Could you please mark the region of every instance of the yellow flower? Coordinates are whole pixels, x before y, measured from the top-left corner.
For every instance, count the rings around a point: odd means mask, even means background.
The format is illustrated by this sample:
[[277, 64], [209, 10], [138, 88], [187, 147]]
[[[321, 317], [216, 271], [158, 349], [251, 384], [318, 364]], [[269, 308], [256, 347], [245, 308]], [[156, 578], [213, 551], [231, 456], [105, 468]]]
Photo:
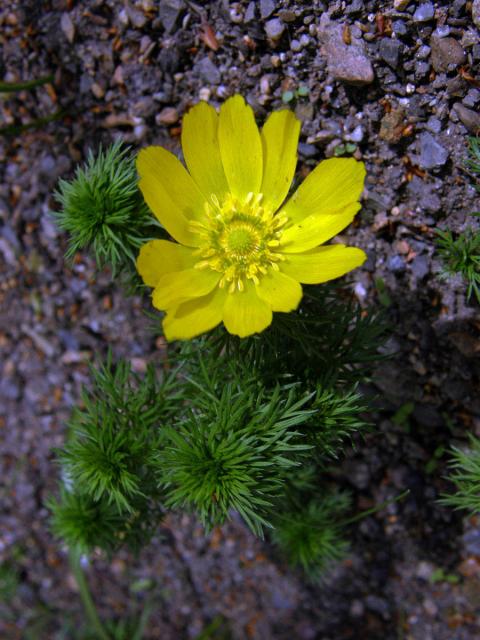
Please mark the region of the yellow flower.
[[288, 312], [296, 309], [302, 297], [302, 284], [321, 283], [341, 276], [362, 264], [367, 256], [359, 249], [338, 244], [321, 246], [351, 223], [360, 206], [358, 200], [363, 188], [365, 173], [364, 165], [351, 158], [325, 160], [314, 169], [284, 205], [295, 172], [300, 123], [289, 109], [272, 112], [259, 132], [252, 110], [238, 94], [222, 104], [219, 115], [212, 106], [202, 102], [193, 107], [183, 119], [182, 146], [187, 170], [173, 154], [161, 147], [150, 146], [140, 152], [137, 161], [140, 188], [149, 207], [176, 242], [153, 240], [142, 246], [137, 262], [137, 268], [145, 283], [153, 288], [153, 306], [167, 312], [162, 325], [167, 339], [189, 339], [211, 329], [222, 322], [230, 333], [243, 337], [260, 332], [270, 325], [273, 311]]

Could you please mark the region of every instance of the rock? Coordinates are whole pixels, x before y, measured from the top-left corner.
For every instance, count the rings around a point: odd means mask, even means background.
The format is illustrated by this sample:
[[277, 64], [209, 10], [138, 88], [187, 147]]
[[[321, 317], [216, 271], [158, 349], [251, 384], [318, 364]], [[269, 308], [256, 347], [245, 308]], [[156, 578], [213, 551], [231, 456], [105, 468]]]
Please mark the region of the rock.
[[74, 40], [75, 34], [75, 28], [69, 13], [65, 12], [61, 16], [60, 24], [61, 28], [69, 43], [72, 44]]
[[450, 27], [447, 25], [441, 25], [437, 26], [433, 33], [433, 36], [440, 38], [446, 37], [449, 36], [450, 32]]
[[342, 466], [342, 470], [349, 482], [359, 490], [365, 489], [369, 486], [370, 480], [370, 471], [368, 465], [364, 462], [360, 460], [346, 460]]
[[430, 133], [424, 132], [418, 137], [417, 145], [419, 156], [419, 163], [422, 168], [431, 169], [442, 166], [447, 162], [450, 153], [441, 145], [440, 145]]
[[159, 4], [158, 16], [164, 28], [167, 33], [172, 33], [175, 27], [181, 12], [185, 8], [184, 0], [163, 0]]
[[473, 22], [478, 29], [480, 29], [480, 0], [473, 0], [471, 12], [472, 12], [472, 18]]
[[145, 13], [138, 9], [127, 4], [126, 9], [130, 23], [137, 29], [142, 29], [146, 24], [148, 19]]
[[413, 16], [413, 21], [419, 23], [427, 22], [434, 18], [435, 10], [434, 5], [430, 2], [424, 2], [419, 5], [415, 12]]
[[345, 44], [343, 37], [343, 26], [330, 21], [329, 16], [325, 13], [321, 16], [319, 28], [319, 36], [322, 43], [327, 60], [328, 70], [335, 79], [356, 86], [361, 86], [371, 84], [374, 79], [374, 74], [371, 62], [365, 52], [365, 48], [362, 41], [352, 40], [351, 44]]
[[475, 88], [471, 88], [468, 92], [463, 101], [463, 104], [467, 107], [475, 107], [479, 102], [480, 104], [480, 90]]
[[278, 41], [282, 36], [285, 30], [285, 27], [282, 21], [276, 18], [270, 20], [265, 23], [265, 30], [268, 38], [274, 42], [274, 43]]
[[402, 50], [402, 44], [398, 40], [390, 38], [383, 38], [380, 42], [379, 48], [379, 52], [381, 57], [388, 65], [394, 69], [398, 66]]
[[156, 124], [165, 124], [169, 125], [174, 124], [178, 121], [179, 115], [176, 109], [172, 107], [166, 107], [160, 111], [155, 118]]
[[431, 67], [429, 63], [424, 61], [421, 61], [416, 64], [415, 69], [415, 79], [418, 80], [423, 80], [429, 75]]
[[400, 108], [396, 109], [394, 108], [383, 116], [381, 123], [379, 134], [380, 138], [392, 144], [398, 143], [402, 137], [403, 130], [406, 125], [405, 115], [405, 111]]
[[394, 0], [393, 5], [395, 10], [403, 11], [410, 3], [411, 0]]
[[400, 255], [395, 255], [388, 259], [387, 264], [387, 268], [393, 273], [399, 274], [404, 272], [406, 267], [405, 266], [405, 261]]
[[195, 65], [196, 70], [203, 81], [208, 83], [214, 85], [219, 83], [221, 78], [220, 72], [216, 66], [208, 56], [206, 56], [198, 61]]
[[244, 23], [248, 23], [253, 21], [255, 18], [255, 2], [250, 2], [247, 7], [244, 17]]
[[392, 23], [392, 28], [394, 33], [401, 36], [407, 34], [408, 30], [406, 25], [404, 21], [402, 20], [397, 20]]
[[267, 18], [273, 13], [276, 7], [275, 1], [274, 3], [273, 0], [260, 0], [260, 14], [262, 19], [266, 19]]
[[458, 116], [463, 125], [466, 127], [469, 132], [476, 134], [480, 132], [480, 114], [476, 111], [465, 107], [462, 103], [458, 102], [454, 104], [453, 109]]
[[453, 38], [449, 37], [440, 38], [433, 36], [430, 41], [431, 49], [431, 62], [434, 69], [437, 73], [447, 72], [448, 70], [452, 70], [466, 61], [466, 55], [460, 43]]
[[429, 131], [437, 134], [441, 131], [442, 127], [441, 121], [437, 118], [433, 116], [429, 118], [429, 119], [425, 125], [425, 128]]

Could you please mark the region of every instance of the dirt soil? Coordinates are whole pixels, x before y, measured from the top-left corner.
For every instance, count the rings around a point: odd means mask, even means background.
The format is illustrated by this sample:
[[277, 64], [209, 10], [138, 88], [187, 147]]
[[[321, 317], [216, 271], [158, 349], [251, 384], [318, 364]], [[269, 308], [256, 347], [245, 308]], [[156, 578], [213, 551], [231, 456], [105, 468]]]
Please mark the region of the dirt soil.
[[[107, 273], [96, 274], [91, 258], [80, 254], [71, 267], [63, 259], [67, 241], [51, 221], [52, 193], [59, 177], [69, 177], [88, 151], [122, 136], [135, 150], [155, 142], [178, 152], [182, 114], [201, 98], [217, 105], [234, 93], [245, 95], [261, 122], [270, 111], [287, 103], [303, 122], [298, 164], [300, 175], [324, 158], [345, 152], [365, 161], [368, 173], [362, 211], [344, 237], [368, 252], [368, 262], [353, 274], [353, 288], [361, 303], [384, 305], [393, 329], [386, 349], [394, 356], [377, 367], [371, 387], [379, 396], [375, 430], [358, 449], [348, 452], [336, 479], [354, 494], [356, 510], [367, 509], [409, 489], [411, 494], [353, 527], [351, 556], [317, 586], [288, 568], [266, 543], [256, 540], [237, 519], [206, 537], [194, 518], [172, 515], [138, 559], [121, 552], [112, 562], [94, 557], [85, 569], [103, 617], [123, 616], [140, 610], [151, 589], [156, 601], [145, 638], [168, 640], [195, 638], [218, 615], [226, 620], [232, 639], [365, 640], [472, 640], [480, 637], [480, 519], [463, 517], [436, 502], [440, 493], [448, 490], [445, 447], [464, 443], [468, 432], [480, 434], [479, 357], [479, 306], [465, 299], [466, 286], [460, 278], [441, 279], [441, 264], [434, 250], [434, 228], [447, 226], [457, 232], [476, 222], [469, 214], [479, 209], [478, 195], [464, 166], [467, 138], [480, 128], [480, 1], [455, 0], [446, 2], [372, 1], [299, 2], [294, 0], [248, 2], [167, 0], [0, 0], [0, 76], [5, 81], [23, 81], [54, 74], [50, 84], [0, 97], [0, 153], [0, 442], [0, 596], [0, 638], [72, 639], [84, 616], [64, 550], [50, 535], [45, 499], [56, 489], [59, 472], [53, 449], [62, 445], [67, 417], [87, 377], [87, 362], [111, 346], [115, 355], [129, 358], [137, 371], [158, 360], [162, 344], [151, 335], [140, 298], [126, 298]], [[14, 130], [37, 121], [37, 127]]]

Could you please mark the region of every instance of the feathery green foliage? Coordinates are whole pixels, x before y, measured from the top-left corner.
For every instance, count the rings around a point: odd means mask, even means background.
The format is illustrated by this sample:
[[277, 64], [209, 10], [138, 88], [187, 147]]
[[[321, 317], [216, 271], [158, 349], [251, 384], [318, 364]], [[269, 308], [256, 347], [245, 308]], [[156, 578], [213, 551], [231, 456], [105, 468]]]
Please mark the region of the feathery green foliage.
[[69, 234], [69, 245], [66, 255], [71, 260], [77, 251], [87, 248], [92, 249], [99, 268], [109, 264], [114, 275], [124, 269], [133, 269], [136, 256], [141, 245], [159, 233], [160, 225], [149, 211], [137, 186], [137, 179], [134, 159], [121, 141], [117, 141], [106, 150], [100, 149], [96, 156], [91, 151], [84, 166], [77, 168], [74, 179], [70, 181], [60, 179], [58, 189], [54, 194], [62, 209], [53, 214], [59, 227]]
[[160, 458], [168, 505], [172, 507], [195, 508], [206, 528], [225, 522], [231, 509], [236, 510], [255, 533], [262, 536], [264, 526], [270, 526], [268, 512], [274, 498], [281, 492], [285, 474], [299, 462], [300, 455], [309, 448], [301, 439], [297, 428], [310, 417], [311, 411], [303, 408], [310, 397], [298, 397], [297, 389], [276, 387], [271, 393], [254, 382], [246, 380], [241, 386], [236, 382], [228, 382], [211, 393], [207, 386], [200, 386], [192, 404], [192, 410], [178, 429], [167, 428], [168, 442]]
[[93, 389], [84, 389], [82, 396], [83, 407], [75, 409], [70, 422], [70, 436], [59, 456], [64, 473], [64, 488], [58, 501], [50, 500], [54, 531], [71, 544], [86, 549], [96, 545], [108, 551], [123, 542], [134, 548], [140, 547], [161, 518], [160, 495], [157, 479], [157, 466], [155, 455], [162, 435], [157, 425], [170, 419], [183, 399], [175, 384], [175, 374], [165, 375], [160, 382], [151, 366], [143, 377], [132, 372], [129, 363], [121, 362], [115, 367], [109, 354], [105, 364], [91, 369]]
[[444, 504], [460, 509], [464, 509], [472, 513], [480, 514], [480, 439], [470, 434], [468, 447], [465, 451], [458, 448], [453, 448], [450, 466], [452, 472], [449, 478], [456, 487], [456, 493], [451, 495], [443, 495], [440, 501]]
[[[480, 137], [470, 137], [469, 142], [468, 155], [464, 165], [472, 172], [476, 175], [480, 175]], [[476, 185], [476, 189], [480, 191], [480, 184]]]
[[460, 234], [455, 238], [450, 230], [442, 231], [437, 229], [437, 245], [439, 253], [444, 262], [445, 268], [444, 275], [460, 273], [468, 284], [467, 293], [467, 299], [469, 301], [473, 293], [480, 304], [480, 231], [469, 228], [466, 231]]
[[318, 580], [331, 564], [340, 560], [345, 556], [348, 550], [348, 542], [344, 539], [341, 523], [341, 519], [350, 508], [350, 499], [347, 493], [325, 489], [324, 494], [319, 494], [318, 482], [312, 487], [314, 491], [300, 494], [282, 509], [278, 511], [278, 515], [274, 520], [274, 526], [272, 537], [292, 565], [303, 569], [311, 580]]

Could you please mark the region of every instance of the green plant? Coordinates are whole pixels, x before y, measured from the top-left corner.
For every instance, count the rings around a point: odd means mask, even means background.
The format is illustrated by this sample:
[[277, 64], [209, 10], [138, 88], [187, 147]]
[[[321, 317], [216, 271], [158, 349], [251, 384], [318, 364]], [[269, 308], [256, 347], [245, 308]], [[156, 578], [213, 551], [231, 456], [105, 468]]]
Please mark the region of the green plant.
[[464, 232], [456, 236], [456, 239], [450, 230], [443, 231], [437, 229], [437, 238], [436, 242], [439, 253], [443, 260], [445, 266], [444, 275], [460, 273], [468, 284], [467, 293], [467, 301], [474, 294], [478, 302], [480, 302], [480, 231], [469, 228]]
[[77, 168], [74, 179], [70, 181], [60, 179], [58, 189], [53, 195], [62, 208], [53, 214], [59, 227], [69, 234], [69, 245], [66, 255], [71, 260], [77, 251], [87, 248], [92, 249], [99, 268], [109, 264], [114, 275], [125, 268], [133, 269], [139, 248], [145, 242], [160, 233], [160, 225], [148, 210], [138, 189], [134, 159], [121, 141], [117, 141], [106, 150], [100, 149], [96, 157], [91, 151], [84, 166]]
[[450, 495], [444, 494], [440, 501], [444, 504], [459, 509], [463, 509], [473, 513], [480, 513], [480, 439], [472, 435], [469, 435], [468, 449], [463, 450], [456, 447], [453, 448], [451, 454], [450, 468], [451, 472], [449, 476], [450, 481], [455, 485], [456, 492]]

